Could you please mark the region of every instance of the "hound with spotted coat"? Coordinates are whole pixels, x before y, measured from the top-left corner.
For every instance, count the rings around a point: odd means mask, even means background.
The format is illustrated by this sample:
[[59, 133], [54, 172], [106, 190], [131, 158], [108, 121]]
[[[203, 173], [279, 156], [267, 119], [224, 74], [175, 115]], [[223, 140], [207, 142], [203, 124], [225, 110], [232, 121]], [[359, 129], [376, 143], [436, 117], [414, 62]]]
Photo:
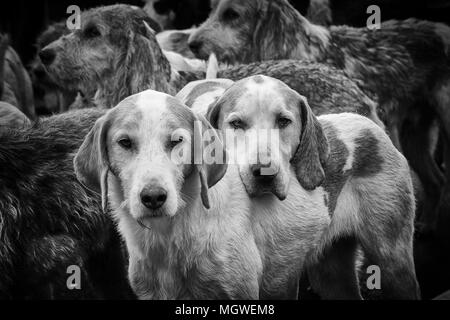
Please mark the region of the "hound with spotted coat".
[[265, 164], [239, 166], [240, 176], [250, 197], [266, 197], [268, 193], [272, 193], [282, 200], [286, 193], [289, 172], [285, 169], [291, 165], [302, 188], [312, 195], [321, 193], [332, 221], [318, 243], [318, 249], [311, 251], [307, 265], [308, 275], [313, 288], [323, 298], [340, 299], [360, 297], [355, 269], [355, 252], [357, 244], [361, 245], [365, 255], [381, 269], [381, 288], [385, 299], [413, 299], [420, 298], [413, 259], [413, 229], [415, 206], [412, 183], [407, 161], [395, 147], [382, 129], [369, 119], [350, 113], [324, 115], [317, 118], [313, 115], [305, 99], [280, 81], [265, 76], [256, 76], [235, 82], [207, 112], [207, 118], [215, 129], [223, 130], [279, 130], [280, 151], [271, 149], [257, 141], [249, 144], [249, 151], [243, 149], [237, 151], [238, 156], [256, 153], [260, 159], [262, 153], [269, 149], [269, 165], [274, 171], [269, 175], [261, 174], [262, 167], [268, 169]]

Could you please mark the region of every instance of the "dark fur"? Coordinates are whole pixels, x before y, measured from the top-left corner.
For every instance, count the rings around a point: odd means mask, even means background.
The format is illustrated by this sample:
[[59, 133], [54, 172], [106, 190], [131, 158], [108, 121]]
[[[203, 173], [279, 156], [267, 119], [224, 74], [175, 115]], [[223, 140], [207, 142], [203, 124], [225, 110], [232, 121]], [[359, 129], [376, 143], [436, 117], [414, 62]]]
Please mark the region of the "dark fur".
[[327, 134], [327, 138], [330, 146], [330, 158], [335, 159], [335, 161], [331, 162], [326, 166], [325, 171], [327, 178], [324, 182], [323, 186], [325, 190], [329, 195], [326, 201], [327, 201], [330, 215], [334, 214], [338, 198], [343, 188], [350, 173], [349, 171], [344, 172], [343, 168], [349, 155], [349, 152], [343, 142], [338, 139], [338, 134], [333, 126], [325, 121], [321, 121], [321, 124]]
[[[86, 135], [102, 112], [94, 110], [85, 110], [44, 119], [29, 128], [1, 133], [0, 138], [0, 234], [0, 298], [126, 298], [131, 296], [125, 272], [125, 265], [121, 255], [121, 242], [110, 217], [101, 211], [99, 195], [84, 188], [76, 179], [73, 167], [73, 157]], [[79, 265], [82, 271], [81, 280], [81, 290], [67, 290], [66, 281], [69, 275], [66, 271], [69, 265]]]

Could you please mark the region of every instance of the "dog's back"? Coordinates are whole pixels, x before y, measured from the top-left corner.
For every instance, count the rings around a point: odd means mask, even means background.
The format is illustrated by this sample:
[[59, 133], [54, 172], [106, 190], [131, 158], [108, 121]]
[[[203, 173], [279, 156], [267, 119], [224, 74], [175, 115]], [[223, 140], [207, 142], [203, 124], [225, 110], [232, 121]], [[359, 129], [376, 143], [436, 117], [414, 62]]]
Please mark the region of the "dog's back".
[[[443, 77], [447, 77], [450, 72], [449, 58], [450, 50], [450, 28], [440, 23], [435, 23], [413, 19], [403, 21], [391, 20], [383, 23], [379, 30], [370, 30], [366, 28], [355, 28], [344, 26], [335, 26], [330, 29], [331, 38], [327, 52], [320, 61], [330, 63], [339, 69], [343, 69], [348, 76], [364, 81], [360, 83], [366, 92], [376, 94], [381, 103], [392, 98], [394, 91], [394, 97], [399, 100], [406, 99], [412, 99], [418, 93], [422, 92], [423, 88], [417, 86], [424, 82], [431, 84], [435, 83]], [[397, 90], [392, 90], [392, 83], [399, 83]]]
[[[0, 271], [0, 297], [9, 298], [96, 298], [109, 297], [114, 298], [125, 297], [128, 293], [120, 252], [120, 241], [109, 218], [100, 208], [99, 195], [83, 187], [76, 179], [73, 168], [73, 156], [87, 133], [104, 111], [96, 110], [84, 110], [47, 118], [28, 128], [7, 131], [0, 133], [0, 182], [0, 218], [2, 222], [2, 241], [0, 245]], [[68, 277], [67, 268], [72, 265], [81, 268], [82, 290], [69, 290], [66, 283]], [[105, 278], [101, 275], [104, 271], [116, 280]], [[106, 266], [108, 257], [116, 261]], [[118, 281], [118, 284], [110, 285], [109, 281]], [[123, 291], [118, 293], [118, 286]]]

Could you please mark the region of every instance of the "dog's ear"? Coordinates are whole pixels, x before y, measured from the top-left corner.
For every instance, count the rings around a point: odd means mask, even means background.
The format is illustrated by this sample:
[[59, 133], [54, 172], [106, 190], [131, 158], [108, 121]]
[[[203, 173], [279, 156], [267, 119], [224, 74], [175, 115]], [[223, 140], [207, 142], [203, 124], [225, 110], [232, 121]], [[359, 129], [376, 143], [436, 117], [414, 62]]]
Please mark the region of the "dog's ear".
[[106, 211], [107, 202], [108, 186], [107, 180], [109, 171], [109, 163], [106, 144], [106, 138], [109, 125], [105, 115], [97, 120], [95, 124], [86, 137], [74, 158], [74, 167], [77, 178], [83, 185], [90, 189], [101, 193], [103, 210]]
[[119, 89], [113, 93], [116, 99], [113, 99], [114, 105], [118, 103], [125, 97], [144, 91], [150, 87], [158, 91], [169, 92], [169, 84], [171, 77], [171, 68], [169, 62], [163, 53], [159, 45], [153, 32], [148, 30], [142, 21], [138, 27], [132, 28], [125, 32], [126, 41], [123, 42], [123, 53], [119, 54], [115, 66], [115, 83], [113, 87]]
[[201, 185], [201, 198], [204, 206], [208, 209], [210, 208], [208, 189], [213, 186], [222, 179], [226, 172], [227, 168], [227, 159], [225, 147], [218, 133], [202, 115], [197, 115], [194, 124], [194, 164], [195, 162], [199, 174]]
[[297, 178], [304, 189], [308, 190], [312, 190], [321, 185], [325, 177], [325, 171], [324, 171], [329, 154], [329, 145], [326, 137], [320, 123], [311, 110], [305, 97], [299, 95], [299, 100], [298, 104], [301, 127], [300, 140], [299, 145], [291, 161], [296, 174]]
[[[253, 45], [251, 49], [250, 57], [251, 61], [280, 60], [291, 54], [298, 44], [298, 40], [296, 36], [304, 33], [303, 27], [303, 23], [307, 23], [306, 19], [295, 9], [291, 5], [287, 0], [285, 1], [258, 1], [258, 10], [259, 14], [254, 16], [257, 21], [253, 38]], [[302, 21], [302, 25], [299, 27], [298, 20]], [[279, 30], [284, 30], [280, 34]]]
[[285, 18], [279, 3], [283, 1], [273, 2], [275, 1], [260, 1], [258, 4], [259, 15], [256, 15], [257, 23], [254, 31], [252, 54], [256, 56], [250, 58], [253, 61], [259, 61], [275, 59], [279, 59], [285, 53], [280, 51], [280, 48], [285, 40], [285, 32], [280, 33], [279, 30], [285, 30], [288, 26], [284, 26]]
[[205, 117], [213, 128], [218, 129], [218, 124], [221, 108], [222, 105], [221, 100], [223, 99], [219, 98], [218, 100], [213, 103], [209, 106]]

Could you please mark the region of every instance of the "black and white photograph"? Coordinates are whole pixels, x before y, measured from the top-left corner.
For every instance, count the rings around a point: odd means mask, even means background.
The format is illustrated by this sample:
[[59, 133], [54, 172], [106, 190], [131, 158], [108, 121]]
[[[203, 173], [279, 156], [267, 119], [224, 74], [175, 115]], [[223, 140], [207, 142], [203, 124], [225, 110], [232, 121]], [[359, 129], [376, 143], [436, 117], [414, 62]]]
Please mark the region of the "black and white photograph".
[[[27, 300], [172, 300], [165, 315], [179, 319], [225, 317], [229, 315], [280, 315], [284, 308], [319, 300], [450, 300], [450, 0], [71, 0], [5, 0], [0, 6], [0, 299], [12, 302]], [[293, 304], [275, 304], [280, 300], [301, 300]]]

